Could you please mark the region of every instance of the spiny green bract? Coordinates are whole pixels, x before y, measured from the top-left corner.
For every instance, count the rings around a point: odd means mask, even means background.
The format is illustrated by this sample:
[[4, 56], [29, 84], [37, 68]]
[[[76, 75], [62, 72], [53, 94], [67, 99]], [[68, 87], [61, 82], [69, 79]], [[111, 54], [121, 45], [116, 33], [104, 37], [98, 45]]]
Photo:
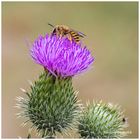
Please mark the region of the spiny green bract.
[[21, 101], [20, 103], [22, 108], [24, 108], [24, 116], [28, 117], [29, 119], [33, 124], [36, 128], [42, 135], [42, 137], [51, 137], [55, 136], [56, 132], [58, 132], [62, 133], [64, 129], [71, 128], [73, 123], [76, 119], [79, 113], [79, 106], [77, 103], [77, 97], [73, 89], [72, 84], [72, 78], [70, 77], [65, 78], [55, 77], [52, 75], [45, 72], [44, 73], [40, 75], [39, 80], [35, 82], [35, 83], [32, 87], [31, 85], [31, 89], [30, 93], [27, 93], [28, 97], [28, 98]]
[[87, 105], [87, 108], [83, 111], [83, 115], [80, 117], [78, 129], [79, 133], [82, 138], [120, 138], [126, 135], [125, 134], [124, 128], [127, 127], [127, 123], [122, 120], [124, 119], [123, 112], [121, 112], [119, 107], [117, 105], [115, 106], [111, 105], [113, 104], [107, 104], [101, 102], [101, 101], [99, 102], [94, 102], [93, 104]]

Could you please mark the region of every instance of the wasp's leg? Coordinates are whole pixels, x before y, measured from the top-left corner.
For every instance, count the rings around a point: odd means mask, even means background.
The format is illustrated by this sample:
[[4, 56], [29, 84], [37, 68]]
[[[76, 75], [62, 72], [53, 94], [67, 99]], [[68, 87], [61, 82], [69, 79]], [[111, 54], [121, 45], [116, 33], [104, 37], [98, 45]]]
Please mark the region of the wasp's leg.
[[70, 41], [72, 44], [72, 38], [71, 34], [68, 34], [66, 35], [67, 37]]

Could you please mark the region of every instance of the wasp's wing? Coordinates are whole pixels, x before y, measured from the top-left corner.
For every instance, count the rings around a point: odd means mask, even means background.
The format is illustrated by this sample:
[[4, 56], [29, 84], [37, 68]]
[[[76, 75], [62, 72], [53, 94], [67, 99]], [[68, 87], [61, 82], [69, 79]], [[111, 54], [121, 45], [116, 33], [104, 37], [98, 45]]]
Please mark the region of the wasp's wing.
[[84, 33], [80, 32], [78, 32], [79, 36], [82, 37], [86, 36]]
[[73, 31], [79, 35], [81, 37], [87, 36], [85, 34], [79, 31], [78, 31], [71, 29], [71, 31]]

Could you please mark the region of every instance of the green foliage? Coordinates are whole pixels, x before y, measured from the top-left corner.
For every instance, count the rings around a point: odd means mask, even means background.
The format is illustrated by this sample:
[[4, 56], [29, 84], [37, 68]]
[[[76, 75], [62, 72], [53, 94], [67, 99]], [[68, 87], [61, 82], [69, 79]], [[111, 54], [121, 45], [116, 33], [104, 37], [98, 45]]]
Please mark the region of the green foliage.
[[19, 104], [24, 111], [24, 112], [19, 115], [27, 117], [33, 124], [33, 128], [34, 126], [40, 134], [41, 133], [42, 137], [47, 138], [45, 137], [51, 138], [55, 137], [57, 131], [58, 132], [62, 133], [64, 129], [65, 130], [69, 128], [73, 128], [73, 125], [79, 113], [79, 106], [77, 103], [77, 97], [72, 86], [72, 79], [71, 77], [63, 78], [59, 77], [55, 77], [52, 75], [46, 72], [42, 73], [39, 78], [31, 87], [31, 91], [28, 93], [26, 93], [28, 97], [29, 98], [22, 98], [19, 100]]
[[101, 101], [99, 102], [95, 102], [92, 104], [86, 106], [88, 107], [84, 110], [82, 115], [79, 120], [79, 124], [78, 129], [79, 133], [82, 138], [120, 138], [124, 136], [125, 136], [126, 132], [125, 134], [124, 128], [128, 127], [127, 126], [127, 123], [123, 120], [125, 120], [123, 113], [123, 112], [120, 111], [120, 107], [116, 105], [116, 106], [111, 105], [113, 104], [107, 104], [101, 102]]

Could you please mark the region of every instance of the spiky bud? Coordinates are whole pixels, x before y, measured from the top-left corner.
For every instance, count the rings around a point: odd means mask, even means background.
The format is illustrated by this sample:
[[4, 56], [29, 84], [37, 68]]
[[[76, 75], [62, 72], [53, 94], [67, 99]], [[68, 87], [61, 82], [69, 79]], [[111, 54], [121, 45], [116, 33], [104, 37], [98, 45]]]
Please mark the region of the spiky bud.
[[28, 98], [24, 99], [22, 97], [20, 101], [20, 105], [24, 110], [23, 114], [22, 113], [19, 115], [23, 116], [23, 115], [28, 118], [33, 124], [33, 125], [42, 136], [43, 137], [51, 137], [49, 138], [55, 137], [56, 132], [58, 132], [62, 133], [63, 131], [64, 130], [68, 128], [72, 128], [72, 125], [76, 119], [79, 113], [79, 106], [77, 102], [77, 95], [76, 95], [72, 86], [72, 78], [70, 77], [65, 78], [59, 77], [54, 77], [52, 74], [45, 72], [40, 75], [40, 76], [38, 80], [31, 86], [31, 91], [27, 94]]
[[101, 101], [99, 102], [95, 102], [92, 104], [87, 105], [87, 109], [86, 107], [82, 115], [79, 120], [79, 124], [78, 129], [79, 133], [82, 138], [120, 138], [124, 136], [126, 134], [124, 130], [127, 126], [126, 122], [124, 120], [123, 122], [124, 118], [123, 112], [120, 109], [120, 107], [116, 105], [114, 107], [113, 105], [109, 103], [107, 104]]

